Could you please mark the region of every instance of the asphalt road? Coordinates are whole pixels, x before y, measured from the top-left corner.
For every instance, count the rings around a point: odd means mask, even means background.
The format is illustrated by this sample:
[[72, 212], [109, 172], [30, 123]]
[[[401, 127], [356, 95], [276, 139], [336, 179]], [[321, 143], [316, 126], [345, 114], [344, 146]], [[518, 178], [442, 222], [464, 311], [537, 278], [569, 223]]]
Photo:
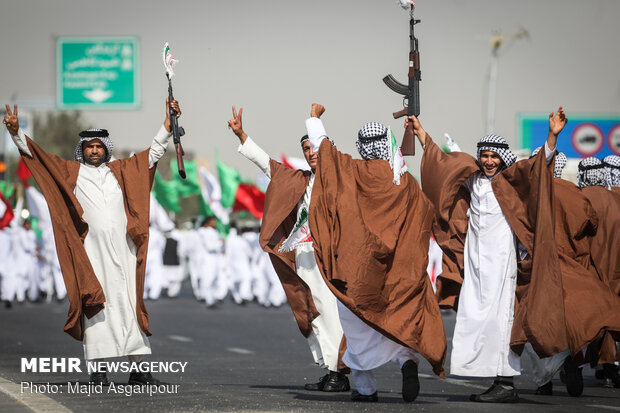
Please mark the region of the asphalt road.
[[[181, 297], [147, 302], [153, 334], [151, 342], [153, 354], [148, 361], [187, 362], [184, 373], [162, 373], [154, 375], [167, 384], [163, 394], [135, 394], [117, 393], [87, 394], [71, 393], [68, 383], [87, 382], [88, 373], [21, 373], [21, 357], [83, 357], [82, 345], [62, 331], [69, 303], [33, 304], [14, 305], [12, 309], [0, 308], [0, 412], [121, 411], [175, 412], [222, 411], [249, 412], [284, 411], [289, 412], [358, 411], [495, 412], [499, 407], [505, 412], [563, 412], [620, 411], [620, 389], [603, 389], [590, 368], [584, 368], [585, 393], [579, 398], [569, 397], [559, 378], [554, 379], [554, 396], [536, 396], [534, 384], [522, 376], [515, 380], [522, 401], [513, 405], [491, 405], [468, 402], [469, 394], [484, 391], [490, 384], [490, 380], [449, 376], [444, 380], [437, 378], [426, 361], [420, 363], [421, 392], [414, 404], [405, 404], [400, 396], [401, 376], [398, 366], [390, 364], [375, 370], [380, 398], [378, 404], [351, 403], [349, 393], [327, 393], [304, 391], [304, 383], [317, 380], [323, 373], [313, 362], [306, 342], [299, 332], [288, 307], [266, 309], [252, 303], [242, 306], [229, 302], [210, 310], [191, 297], [186, 286]], [[444, 313], [444, 321], [450, 340], [455, 319], [453, 313]], [[109, 375], [119, 385], [127, 384], [128, 372]], [[31, 392], [26, 386], [36, 387], [45, 390], [44, 394]]]

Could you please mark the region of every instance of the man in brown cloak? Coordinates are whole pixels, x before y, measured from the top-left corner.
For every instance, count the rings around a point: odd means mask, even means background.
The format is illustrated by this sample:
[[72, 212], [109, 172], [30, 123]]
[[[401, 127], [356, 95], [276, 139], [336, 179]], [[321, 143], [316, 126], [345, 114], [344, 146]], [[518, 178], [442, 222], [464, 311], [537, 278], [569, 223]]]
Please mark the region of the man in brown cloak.
[[[58, 256], [70, 303], [68, 318], [64, 330], [76, 339], [83, 341], [85, 358], [91, 371], [91, 382], [108, 384], [107, 372], [92, 368], [91, 362], [100, 362], [109, 357], [128, 356], [131, 366], [129, 384], [156, 384], [160, 383], [139, 365], [144, 356], [150, 353], [148, 315], [143, 301], [144, 281], [149, 229], [149, 196], [157, 162], [164, 153], [171, 137], [169, 107], [166, 102], [166, 118], [150, 148], [129, 158], [111, 161], [113, 145], [106, 129], [91, 129], [80, 133], [81, 138], [75, 148], [75, 160], [68, 161], [45, 152], [19, 128], [17, 104], [12, 113], [8, 105], [4, 123], [20, 151], [24, 161], [39, 185], [49, 206]], [[169, 104], [180, 114], [178, 103], [173, 101]]]
[[[554, 240], [552, 197], [552, 176], [547, 167], [553, 156], [558, 135], [567, 121], [561, 108], [555, 116], [550, 116], [550, 127], [545, 150], [532, 159], [518, 162], [503, 138], [496, 135], [488, 135], [479, 141], [477, 159], [463, 153], [444, 153], [428, 136], [415, 116], [409, 117], [405, 123], [413, 122], [414, 130], [424, 149], [421, 171], [423, 191], [435, 205], [437, 217], [432, 231], [444, 252], [444, 269], [437, 283], [437, 294], [441, 307], [458, 307], [451, 361], [451, 374], [496, 378], [494, 384], [484, 393], [470, 396], [470, 400], [480, 402], [518, 402], [518, 396], [512, 376], [520, 374], [519, 354], [525, 342], [530, 342], [539, 356], [550, 356], [569, 347], [564, 314], [561, 277]], [[522, 258], [531, 257], [528, 277], [517, 277], [517, 254]], [[544, 296], [535, 291], [545, 291]]]
[[359, 131], [356, 145], [362, 160], [355, 160], [339, 151], [325, 138], [321, 144], [321, 137], [307, 130], [314, 147], [320, 147], [320, 158], [311, 208], [311, 230], [315, 236], [315, 253], [325, 279], [338, 299], [339, 316], [346, 337], [347, 347], [343, 360], [351, 370], [356, 389], [351, 397], [355, 401], [373, 402], [378, 400], [375, 379], [372, 370], [390, 361], [398, 364], [402, 373], [402, 397], [405, 402], [413, 402], [419, 393], [418, 360], [415, 350], [429, 360], [436, 374], [443, 376], [443, 366], [446, 348], [445, 332], [430, 280], [426, 273], [433, 209], [414, 178], [409, 174], [395, 139], [390, 129], [377, 122], [369, 122]]
[[[343, 332], [338, 318], [337, 299], [324, 283], [316, 261], [313, 246], [314, 238], [309, 227], [309, 209], [318, 158], [318, 153], [314, 151], [306, 135], [300, 140], [305, 159], [310, 167], [311, 171], [293, 170], [272, 159], [243, 131], [241, 107], [238, 113], [233, 106], [233, 119], [229, 121], [229, 126], [239, 139], [240, 143], [238, 151], [258, 166], [271, 180], [266, 193], [263, 219], [259, 240], [261, 246], [269, 255], [275, 270], [281, 282], [301, 333], [307, 338], [310, 349], [316, 364], [329, 371], [316, 383], [307, 383], [304, 389], [309, 390], [332, 392], [349, 391], [350, 387], [348, 379], [344, 373], [348, 370], [341, 360], [342, 352]], [[317, 115], [315, 111], [322, 110], [314, 105], [310, 123]]]
[[[591, 244], [599, 235], [603, 236], [606, 229], [589, 201], [580, 189], [571, 182], [561, 179], [562, 166], [567, 162], [561, 153], [555, 156], [554, 178], [553, 183], [555, 218], [555, 239], [560, 260], [566, 322], [573, 349], [590, 344], [589, 357], [595, 361], [605, 357], [611, 343], [611, 351], [616, 349], [610, 334], [620, 328], [620, 299], [599, 276], [591, 251]], [[551, 357], [541, 359], [532, 351], [523, 352], [532, 360], [534, 378], [539, 387], [535, 393], [539, 395], [552, 395], [551, 379], [558, 370], [563, 369], [567, 391], [572, 396], [581, 396], [583, 389], [583, 381], [581, 375], [581, 368], [576, 367], [584, 362], [581, 352], [572, 357], [570, 350], [566, 350]]]
[[[582, 193], [589, 201], [597, 215], [599, 224], [598, 229], [590, 244], [592, 260], [602, 281], [608, 286], [616, 297], [620, 297], [620, 231], [620, 191], [616, 191], [620, 183], [620, 170], [617, 159], [612, 156], [605, 157], [604, 163], [593, 157], [586, 158], [579, 162], [578, 171], [578, 182]], [[618, 348], [610, 334], [606, 334], [598, 345], [590, 346], [589, 356], [592, 364], [598, 363], [603, 365], [603, 386], [620, 388], [620, 375], [615, 364], [619, 358]], [[608, 306], [605, 313], [618, 319], [620, 312], [617, 308], [613, 308]], [[599, 296], [595, 299], [599, 302]]]

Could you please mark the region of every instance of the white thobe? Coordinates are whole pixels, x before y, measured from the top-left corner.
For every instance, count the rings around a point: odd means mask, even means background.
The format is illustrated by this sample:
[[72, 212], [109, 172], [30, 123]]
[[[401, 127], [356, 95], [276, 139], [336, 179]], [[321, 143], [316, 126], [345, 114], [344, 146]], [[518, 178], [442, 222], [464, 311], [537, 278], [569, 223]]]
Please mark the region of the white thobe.
[[[143, 355], [151, 353], [149, 341], [138, 325], [136, 313], [136, 247], [126, 231], [127, 219], [124, 204], [124, 197], [119, 184], [109, 167], [105, 163], [97, 167], [83, 163], [80, 167], [74, 193], [84, 212], [82, 217], [89, 226], [89, 231], [84, 240], [84, 246], [95, 274], [103, 290], [106, 299], [104, 309], [91, 318], [83, 317], [84, 330], [83, 345], [86, 360], [98, 359], [128, 355]], [[153, 167], [165, 152], [171, 134], [162, 126], [153, 141], [149, 155], [149, 167]], [[13, 140], [22, 152], [31, 157], [23, 131], [20, 129], [17, 136], [13, 136]]]
[[230, 231], [226, 240], [225, 257], [231, 280], [231, 293], [235, 302], [240, 305], [245, 301], [250, 301], [254, 298], [252, 291], [252, 271], [250, 266], [251, 248], [249, 244], [242, 236], [238, 235], [237, 231], [233, 227]]
[[209, 227], [201, 227], [196, 230], [196, 235], [199, 243], [195, 245], [197, 257], [191, 259], [200, 259], [197, 261], [198, 266], [194, 271], [199, 271], [198, 275], [200, 292], [200, 296], [204, 299], [207, 306], [214, 306], [218, 300], [223, 300], [227, 295], [230, 286], [224, 270], [224, 259], [222, 251], [223, 246], [219, 234], [215, 228]]
[[[481, 171], [476, 171], [464, 183], [471, 195], [470, 207], [467, 213], [469, 220], [464, 249], [464, 276], [459, 298], [451, 357], [450, 373], [455, 375], [480, 377], [513, 376], [520, 374], [520, 357], [510, 349], [510, 339], [514, 315], [515, 292], [517, 277], [517, 255], [518, 241], [503, 213], [493, 191], [492, 180], [486, 177]], [[545, 144], [548, 163], [554, 154]]]
[[[332, 371], [338, 371], [338, 360], [339, 346], [343, 334], [338, 315], [337, 300], [324, 281], [317, 264], [312, 242], [302, 242], [295, 245], [296, 272], [298, 276], [307, 284], [310, 289], [314, 304], [320, 315], [311, 322], [312, 331], [307, 338], [314, 360], [322, 368], [327, 368]], [[269, 156], [248, 137], [244, 144], [239, 146], [238, 151], [255, 164], [271, 179], [270, 160]], [[303, 205], [310, 206], [312, 187], [316, 175], [312, 174], [307, 187], [298, 205], [298, 216], [301, 212]]]

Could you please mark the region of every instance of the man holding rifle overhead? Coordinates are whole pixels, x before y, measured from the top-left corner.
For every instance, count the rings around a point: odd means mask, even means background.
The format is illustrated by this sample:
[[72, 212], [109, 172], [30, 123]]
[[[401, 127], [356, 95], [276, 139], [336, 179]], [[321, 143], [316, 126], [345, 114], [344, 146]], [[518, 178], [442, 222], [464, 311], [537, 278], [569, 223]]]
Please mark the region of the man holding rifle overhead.
[[[58, 255], [70, 303], [68, 318], [64, 330], [74, 338], [83, 342], [85, 360], [100, 361], [106, 358], [128, 356], [129, 361], [138, 365], [144, 356], [151, 353], [149, 341], [148, 316], [143, 300], [144, 279], [149, 230], [149, 195], [157, 163], [164, 154], [171, 137], [171, 124], [170, 107], [181, 114], [177, 100], [166, 99], [166, 119], [154, 139], [150, 148], [129, 158], [111, 161], [113, 145], [106, 129], [91, 129], [81, 132], [75, 151], [75, 160], [68, 161], [46, 152], [27, 136], [19, 126], [17, 104], [12, 111], [6, 104], [7, 114], [3, 121], [17, 146], [25, 163], [41, 188], [50, 209]], [[160, 384], [149, 372], [131, 372], [128, 384]], [[110, 384], [105, 371], [92, 371], [89, 381], [99, 384]]]

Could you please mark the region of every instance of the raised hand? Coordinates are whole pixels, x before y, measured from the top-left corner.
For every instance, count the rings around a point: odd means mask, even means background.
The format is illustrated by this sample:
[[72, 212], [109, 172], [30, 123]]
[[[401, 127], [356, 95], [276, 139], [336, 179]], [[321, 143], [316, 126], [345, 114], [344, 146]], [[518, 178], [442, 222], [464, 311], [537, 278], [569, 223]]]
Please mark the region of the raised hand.
[[12, 113], [10, 107], [7, 103], [6, 108], [7, 115], [4, 117], [3, 122], [6, 125], [7, 129], [12, 136], [17, 136], [19, 128], [18, 115], [18, 108], [17, 104], [14, 104], [14, 109]]
[[243, 108], [240, 108], [238, 114], [235, 107], [236, 106], [232, 106], [233, 119], [228, 121], [228, 126], [237, 136], [242, 144], [244, 143], [247, 138], [247, 134], [243, 131], [242, 122], [242, 116]]
[[311, 111], [310, 116], [313, 117], [320, 118], [321, 116], [325, 111], [325, 107], [319, 104], [313, 103], [311, 109]]
[[558, 111], [554, 115], [553, 111], [549, 116], [549, 132], [557, 136], [562, 131], [568, 120], [566, 117], [562, 107], [559, 107]]
[[568, 120], [566, 117], [562, 107], [559, 107], [557, 112], [554, 115], [553, 111], [549, 116], [549, 131], [547, 139], [547, 146], [551, 149], [556, 149], [557, 138], [560, 132], [562, 131]]
[[420, 142], [420, 144], [424, 147], [426, 143], [426, 137], [427, 135], [421, 124], [419, 120], [416, 116], [413, 115], [406, 117], [404, 126], [406, 129], [410, 122], [412, 122], [413, 129], [414, 133], [418, 138]]
[[177, 101], [173, 99], [171, 104], [170, 105], [169, 98], [166, 98], [166, 118], [164, 122], [164, 126], [168, 132], [171, 132], [170, 115], [170, 106], [173, 106], [172, 107], [176, 113], [177, 118], [181, 116], [181, 112], [180, 107]]

